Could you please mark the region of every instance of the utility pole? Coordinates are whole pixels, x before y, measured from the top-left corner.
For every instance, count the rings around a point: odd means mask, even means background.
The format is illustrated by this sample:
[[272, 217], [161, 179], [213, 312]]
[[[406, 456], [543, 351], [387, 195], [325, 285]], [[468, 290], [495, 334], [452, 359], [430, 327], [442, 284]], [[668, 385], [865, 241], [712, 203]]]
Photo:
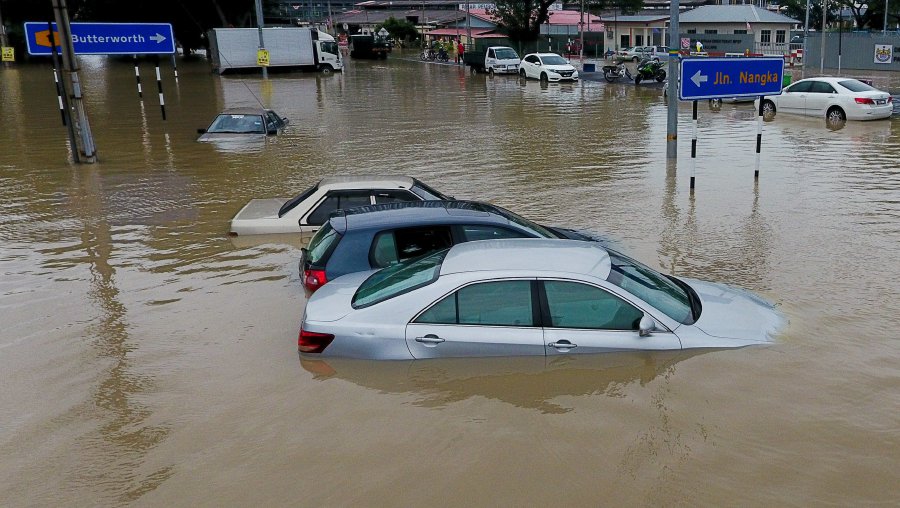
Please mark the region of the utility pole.
[[825, 52], [826, 44], [826, 32], [827, 10], [827, 6], [828, 0], [823, 0], [823, 17], [822, 21], [821, 42], [821, 50], [820, 71], [820, 75], [824, 75]]
[[[467, 44], [472, 44], [471, 24], [470, 21], [470, 4], [469, 0], [466, 0], [465, 7], [466, 5], [466, 26], [467, 40]], [[474, 48], [474, 44], [472, 47]]]
[[[81, 136], [82, 145], [80, 149], [82, 156], [79, 160], [89, 163], [93, 163], [97, 161], [95, 146], [87, 115], [82, 99], [81, 87], [78, 72], [78, 62], [74, 52], [72, 37], [67, 9], [66, 0], [52, 0], [52, 5], [59, 35], [64, 73], [69, 75], [72, 91], [71, 100], [76, 113], [75, 125]], [[79, 152], [79, 146], [72, 146], [73, 152]]]
[[[262, 7], [261, 0], [255, 0], [256, 13], [258, 28], [259, 48], [257, 49], [261, 50], [265, 49], [263, 34], [264, 19]], [[267, 67], [262, 65], [262, 75], [263, 79], [268, 79]]]
[[677, 159], [678, 104], [678, 98], [680, 86], [679, 79], [680, 42], [679, 17], [679, 0], [671, 0], [670, 7], [668, 75], [669, 76], [668, 87], [667, 122], [667, 159]]
[[889, 6], [888, 4], [889, 0], [885, 0], [884, 24], [883, 27], [883, 36], [886, 36], [886, 32], [888, 23], [888, 10]]
[[808, 37], [809, 27], [810, 9], [811, 5], [811, 0], [807, 0], [806, 3], [805, 19], [804, 26], [804, 36], [803, 45], [805, 51], [805, 45]]
[[580, 60], [583, 64], [584, 58], [584, 0], [581, 0], [580, 7], [581, 14], [580, 15], [580, 26], [579, 24], [580, 32], [579, 55]]

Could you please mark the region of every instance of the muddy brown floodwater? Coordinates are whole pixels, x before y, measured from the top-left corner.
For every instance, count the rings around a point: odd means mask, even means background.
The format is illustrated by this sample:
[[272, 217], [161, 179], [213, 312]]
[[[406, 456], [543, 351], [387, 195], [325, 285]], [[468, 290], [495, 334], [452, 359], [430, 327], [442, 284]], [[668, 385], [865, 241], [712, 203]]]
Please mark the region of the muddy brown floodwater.
[[[0, 506], [451, 505], [742, 505], [781, 506], [895, 504], [900, 493], [900, 119], [825, 128], [823, 120], [782, 116], [765, 125], [760, 180], [753, 184], [755, 121], [752, 105], [726, 105], [716, 113], [701, 105], [695, 194], [690, 195], [690, 109], [681, 105], [678, 168], [665, 161], [666, 106], [659, 85], [587, 83], [548, 86], [500, 77], [473, 76], [454, 66], [425, 65], [393, 55], [387, 62], [352, 62], [344, 74], [218, 77], [201, 61], [180, 63], [180, 84], [165, 73], [168, 121], [162, 122], [155, 93], [138, 100], [130, 63], [88, 57], [82, 77], [101, 163], [72, 166], [48, 67], [27, 64], [0, 71], [0, 395]], [[297, 273], [297, 238], [229, 239], [229, 218], [250, 198], [292, 195], [328, 174], [409, 173], [456, 197], [492, 201], [538, 221], [605, 232], [636, 258], [671, 273], [740, 285], [780, 303], [791, 324], [773, 347], [666, 354], [618, 354], [545, 363], [543, 359], [406, 362], [299, 362], [295, 340], [304, 304]], [[196, 131], [224, 107], [256, 104], [256, 97], [292, 120], [286, 134], [261, 145], [215, 146], [195, 143]]]

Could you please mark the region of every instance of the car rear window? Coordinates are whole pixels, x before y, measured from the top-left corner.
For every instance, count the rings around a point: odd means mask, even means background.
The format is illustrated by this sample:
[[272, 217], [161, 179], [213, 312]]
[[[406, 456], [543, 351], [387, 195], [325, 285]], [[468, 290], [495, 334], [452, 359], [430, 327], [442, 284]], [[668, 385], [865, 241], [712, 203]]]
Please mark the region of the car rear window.
[[381, 270], [373, 274], [359, 286], [351, 301], [352, 307], [356, 309], [367, 307], [387, 300], [402, 294], [433, 283], [438, 278], [443, 260], [448, 251], [444, 250], [414, 261], [400, 263]]
[[289, 200], [279, 209], [278, 216], [280, 217], [284, 216], [287, 212], [291, 210], [295, 207], [301, 202], [306, 199], [314, 193], [318, 188], [318, 183], [297, 196]]
[[837, 82], [839, 85], [853, 92], [857, 92], [878, 91], [877, 89], [860, 81], [856, 80], [846, 80]]
[[312, 238], [308, 247], [308, 259], [312, 265], [319, 265], [323, 263], [326, 256], [330, 255], [330, 253], [340, 240], [341, 236], [331, 225], [330, 222], [326, 222], [323, 226]]

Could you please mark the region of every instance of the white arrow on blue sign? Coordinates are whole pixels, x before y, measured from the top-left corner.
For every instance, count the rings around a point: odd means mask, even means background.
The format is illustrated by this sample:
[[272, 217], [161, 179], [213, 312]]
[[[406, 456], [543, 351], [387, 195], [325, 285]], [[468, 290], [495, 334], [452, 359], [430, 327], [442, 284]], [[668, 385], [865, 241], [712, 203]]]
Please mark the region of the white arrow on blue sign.
[[[175, 43], [172, 25], [167, 23], [70, 23], [74, 52], [81, 55], [98, 54], [123, 54], [127, 55], [166, 54], [175, 54]], [[47, 22], [25, 22], [25, 31], [27, 47], [29, 55], [52, 55], [50, 35]], [[57, 29], [55, 23], [52, 25], [55, 34]]]
[[781, 93], [784, 68], [784, 57], [761, 57], [755, 58], [735, 57], [733, 58], [686, 58], [681, 61], [681, 80], [679, 88], [679, 99], [684, 100], [695, 100], [704, 99], [777, 95]]

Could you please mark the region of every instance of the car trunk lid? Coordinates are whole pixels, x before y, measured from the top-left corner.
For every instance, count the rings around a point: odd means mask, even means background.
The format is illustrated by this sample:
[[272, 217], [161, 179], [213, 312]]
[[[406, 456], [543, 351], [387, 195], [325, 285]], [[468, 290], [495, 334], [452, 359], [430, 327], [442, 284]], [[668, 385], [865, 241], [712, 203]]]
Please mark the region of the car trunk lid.
[[244, 206], [234, 218], [233, 221], [250, 220], [269, 218], [277, 218], [279, 210], [289, 198], [267, 198], [265, 199], [253, 199]]
[[341, 276], [329, 282], [316, 291], [310, 298], [306, 307], [306, 315], [315, 315], [315, 322], [331, 322], [339, 320], [353, 311], [351, 300], [359, 285], [376, 270], [370, 270]]

